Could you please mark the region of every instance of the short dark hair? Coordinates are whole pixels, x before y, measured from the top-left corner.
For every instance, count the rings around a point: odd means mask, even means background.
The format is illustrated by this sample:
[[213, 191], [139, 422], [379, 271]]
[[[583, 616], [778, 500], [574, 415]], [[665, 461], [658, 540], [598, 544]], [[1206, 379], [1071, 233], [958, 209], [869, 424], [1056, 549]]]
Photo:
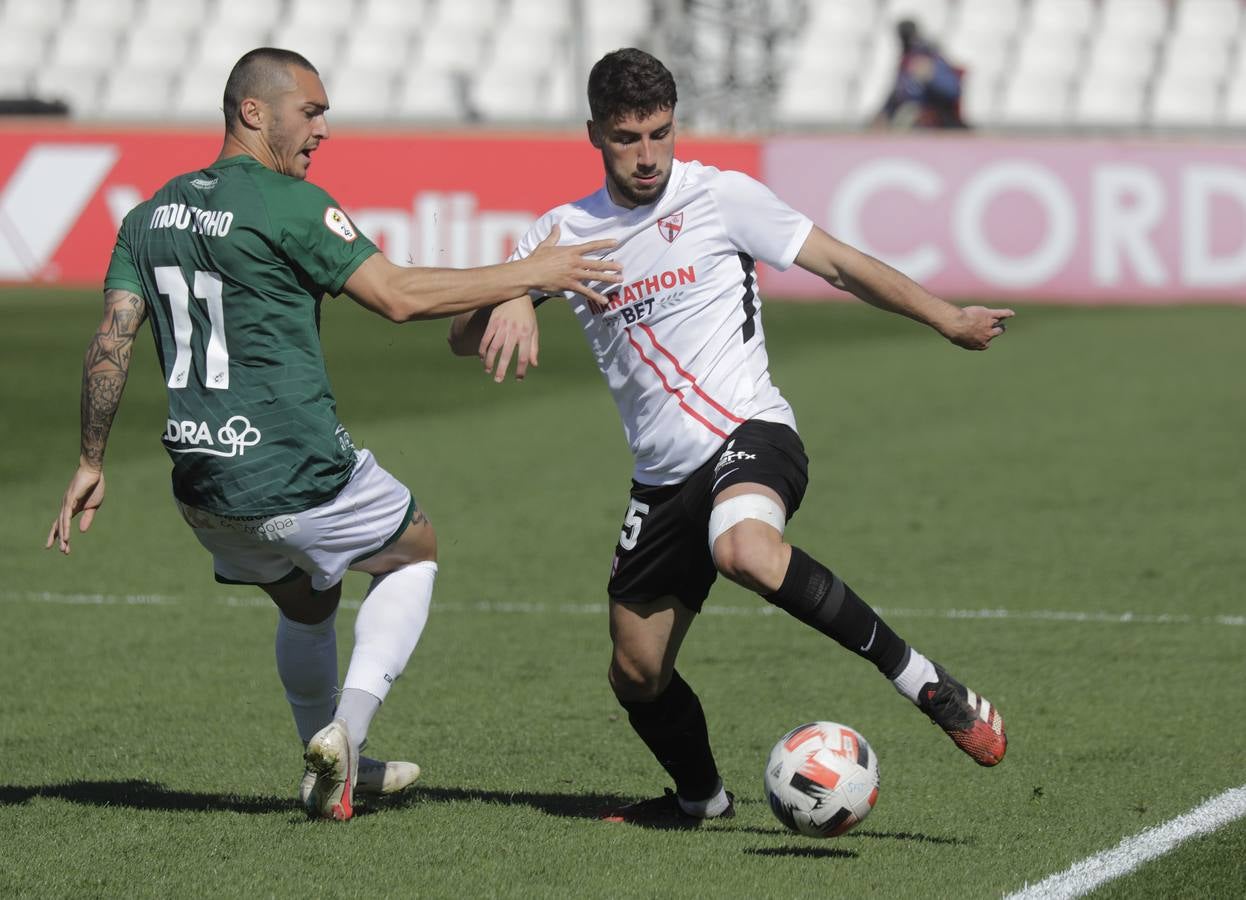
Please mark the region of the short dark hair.
[[634, 48], [624, 48], [608, 53], [593, 65], [588, 78], [588, 100], [593, 121], [605, 124], [632, 114], [643, 118], [659, 110], [673, 109], [677, 101], [676, 85], [671, 72], [657, 59], [645, 51]]
[[225, 88], [223, 105], [226, 127], [230, 127], [238, 117], [241, 104], [246, 97], [270, 98], [279, 85], [284, 88], [289, 82], [288, 67], [292, 66], [304, 69], [318, 75], [317, 69], [303, 56], [296, 52], [279, 48], [261, 47], [249, 51], [241, 57], [231, 70]]

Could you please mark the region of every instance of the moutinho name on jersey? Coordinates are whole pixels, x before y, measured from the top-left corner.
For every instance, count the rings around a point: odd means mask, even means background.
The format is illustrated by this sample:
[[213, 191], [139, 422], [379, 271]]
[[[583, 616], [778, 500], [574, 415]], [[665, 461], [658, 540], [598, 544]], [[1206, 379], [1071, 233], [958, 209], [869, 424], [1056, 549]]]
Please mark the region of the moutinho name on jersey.
[[221, 237], [228, 235], [234, 216], [231, 211], [213, 210], [205, 210], [180, 203], [157, 206], [153, 211], [149, 229], [166, 228], [176, 228], [180, 230], [189, 230], [193, 233]]

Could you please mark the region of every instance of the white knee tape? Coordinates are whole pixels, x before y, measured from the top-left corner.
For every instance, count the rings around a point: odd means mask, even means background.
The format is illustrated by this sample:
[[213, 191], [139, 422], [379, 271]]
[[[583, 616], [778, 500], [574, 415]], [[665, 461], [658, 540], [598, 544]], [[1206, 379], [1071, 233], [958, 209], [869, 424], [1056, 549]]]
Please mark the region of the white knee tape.
[[740, 522], [746, 519], [757, 519], [773, 527], [782, 535], [785, 525], [785, 515], [782, 507], [770, 498], [759, 494], [743, 494], [731, 498], [714, 507], [710, 516], [708, 530], [709, 544], [711, 552], [718, 537]]

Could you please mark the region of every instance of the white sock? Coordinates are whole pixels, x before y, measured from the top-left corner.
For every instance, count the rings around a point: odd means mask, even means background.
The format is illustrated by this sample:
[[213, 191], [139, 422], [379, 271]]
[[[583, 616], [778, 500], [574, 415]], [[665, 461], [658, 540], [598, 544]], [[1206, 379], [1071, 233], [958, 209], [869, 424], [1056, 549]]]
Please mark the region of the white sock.
[[334, 711], [337, 682], [337, 659], [335, 621], [336, 611], [322, 622], [315, 624], [298, 623], [279, 613], [275, 643], [277, 670], [291, 708], [300, 740], [305, 744], [323, 727], [331, 721]]
[[[428, 617], [437, 566], [435, 562], [425, 561], [401, 568], [373, 579], [368, 593], [361, 605], [355, 624], [355, 643], [343, 687], [367, 692], [380, 701], [384, 700], [393, 682], [400, 676], [419, 640]], [[353, 738], [362, 742], [365, 736], [361, 734]]]
[[713, 818], [719, 816], [728, 809], [730, 801], [720, 779], [717, 792], [710, 798], [699, 801], [688, 801], [677, 795], [677, 800], [682, 810], [687, 814], [701, 818]]
[[351, 688], [347, 688], [342, 691], [334, 716], [346, 724], [350, 741], [357, 757], [363, 745], [372, 720], [381, 705], [381, 700], [368, 692]]
[[892, 682], [899, 692], [915, 704], [919, 703], [919, 692], [925, 685], [936, 681], [938, 677], [932, 662], [910, 646], [909, 651], [909, 659], [903, 670]]

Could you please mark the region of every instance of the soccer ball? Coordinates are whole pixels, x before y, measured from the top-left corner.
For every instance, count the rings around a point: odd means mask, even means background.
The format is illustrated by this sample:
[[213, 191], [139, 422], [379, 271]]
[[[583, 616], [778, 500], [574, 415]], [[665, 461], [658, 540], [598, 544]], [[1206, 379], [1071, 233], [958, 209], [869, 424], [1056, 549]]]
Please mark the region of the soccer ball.
[[771, 751], [764, 775], [766, 797], [776, 817], [791, 830], [813, 837], [830, 837], [843, 834], [864, 819], [876, 803], [879, 784], [879, 768], [877, 756], [857, 731], [839, 723], [821, 721], [800, 725], [780, 739]]

